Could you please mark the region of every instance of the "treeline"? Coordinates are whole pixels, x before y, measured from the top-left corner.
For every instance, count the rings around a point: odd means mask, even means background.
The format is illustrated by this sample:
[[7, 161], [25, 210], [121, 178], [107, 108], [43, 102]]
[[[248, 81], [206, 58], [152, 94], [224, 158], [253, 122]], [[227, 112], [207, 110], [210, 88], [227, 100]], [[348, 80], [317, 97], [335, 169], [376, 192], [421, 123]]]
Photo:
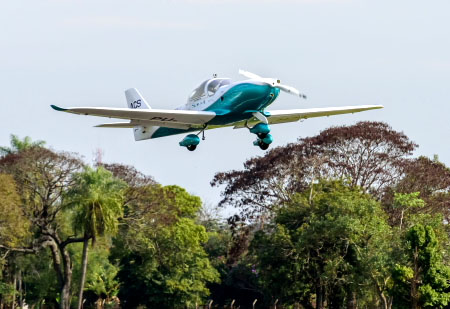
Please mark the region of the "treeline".
[[223, 198], [218, 207], [235, 207], [238, 213], [225, 221], [218, 216], [215, 208], [202, 207], [201, 200], [177, 186], [162, 186], [153, 179], [132, 167], [119, 164], [98, 164], [93, 167], [87, 165], [75, 154], [47, 149], [44, 142], [12, 137], [10, 147], [0, 147], [0, 299], [2, 309], [27, 305], [34, 308], [195, 308], [212, 302], [212, 307], [269, 308], [443, 308], [450, 302], [450, 262], [448, 222], [450, 218], [450, 169], [436, 158], [411, 157], [417, 146], [407, 136], [380, 122], [361, 122], [356, 125], [330, 128], [313, 137], [299, 139], [296, 143], [272, 149], [264, 155], [247, 160], [242, 170], [217, 173], [210, 185], [223, 187]]

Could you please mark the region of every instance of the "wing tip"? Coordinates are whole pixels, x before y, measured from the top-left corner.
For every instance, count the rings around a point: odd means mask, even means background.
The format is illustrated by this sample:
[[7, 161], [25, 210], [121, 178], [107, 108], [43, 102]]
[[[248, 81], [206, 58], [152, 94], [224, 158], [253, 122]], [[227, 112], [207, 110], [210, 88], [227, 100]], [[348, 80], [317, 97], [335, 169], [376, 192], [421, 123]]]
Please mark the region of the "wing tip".
[[384, 107], [384, 105], [376, 105], [372, 108], [375, 109], [383, 109]]
[[59, 107], [55, 105], [50, 105], [51, 107], [52, 108], [57, 111], [67, 111], [67, 109]]

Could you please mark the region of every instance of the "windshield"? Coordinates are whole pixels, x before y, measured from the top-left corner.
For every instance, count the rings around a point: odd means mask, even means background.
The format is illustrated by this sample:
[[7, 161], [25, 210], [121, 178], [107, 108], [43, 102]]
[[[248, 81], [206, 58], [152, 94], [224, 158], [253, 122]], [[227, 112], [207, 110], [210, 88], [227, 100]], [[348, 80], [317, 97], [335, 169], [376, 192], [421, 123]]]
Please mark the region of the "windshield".
[[225, 86], [231, 84], [231, 79], [220, 78], [217, 78], [213, 79], [207, 80], [203, 82], [193, 91], [189, 97], [189, 101], [195, 101], [205, 96], [205, 92], [207, 92], [209, 96], [211, 96], [215, 94], [215, 93], [220, 87]]
[[209, 96], [211, 96], [215, 94], [215, 93], [220, 87], [228, 85], [232, 82], [231, 81], [230, 79], [212, 79], [214, 80], [210, 80], [207, 86], [207, 91]]
[[207, 81], [202, 82], [191, 94], [189, 97], [189, 100], [194, 101], [199, 99], [203, 96], [204, 96], [205, 87], [206, 83], [210, 80], [205, 80]]

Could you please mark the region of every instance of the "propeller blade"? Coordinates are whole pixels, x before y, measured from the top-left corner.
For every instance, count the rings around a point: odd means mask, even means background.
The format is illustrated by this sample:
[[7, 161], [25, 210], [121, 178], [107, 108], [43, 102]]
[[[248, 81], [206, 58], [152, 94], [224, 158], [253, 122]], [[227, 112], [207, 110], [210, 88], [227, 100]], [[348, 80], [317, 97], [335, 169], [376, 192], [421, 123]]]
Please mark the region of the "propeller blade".
[[299, 97], [304, 99], [308, 98], [304, 94], [300, 93], [296, 88], [286, 85], [281, 84], [280, 81], [272, 78], [264, 78], [256, 74], [240, 69], [239, 70], [239, 74], [244, 76], [250, 79], [254, 79], [259, 80], [272, 86], [272, 87], [276, 87], [285, 92]]
[[279, 84], [276, 87], [285, 92], [299, 97], [305, 99], [307, 98], [306, 95], [305, 95], [301, 93], [295, 88], [287, 85]]
[[256, 74], [240, 69], [239, 70], [239, 74], [244, 76], [250, 79], [263, 79], [262, 77]]

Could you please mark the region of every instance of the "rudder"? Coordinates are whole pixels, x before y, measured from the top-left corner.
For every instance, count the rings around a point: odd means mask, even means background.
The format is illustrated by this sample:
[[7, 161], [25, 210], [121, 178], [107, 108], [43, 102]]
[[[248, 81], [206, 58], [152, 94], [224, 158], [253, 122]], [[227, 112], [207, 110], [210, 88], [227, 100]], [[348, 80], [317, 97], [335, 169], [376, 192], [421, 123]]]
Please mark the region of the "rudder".
[[125, 94], [127, 102], [128, 107], [134, 109], [152, 109], [136, 88], [130, 88], [125, 91]]
[[[136, 88], [130, 88], [125, 91], [125, 94], [127, 102], [128, 108], [135, 109], [152, 109], [143, 97]], [[133, 130], [135, 141], [145, 140], [146, 139], [150, 139], [153, 134], [159, 127], [153, 126], [146, 126], [140, 125], [142, 126], [134, 126]]]

